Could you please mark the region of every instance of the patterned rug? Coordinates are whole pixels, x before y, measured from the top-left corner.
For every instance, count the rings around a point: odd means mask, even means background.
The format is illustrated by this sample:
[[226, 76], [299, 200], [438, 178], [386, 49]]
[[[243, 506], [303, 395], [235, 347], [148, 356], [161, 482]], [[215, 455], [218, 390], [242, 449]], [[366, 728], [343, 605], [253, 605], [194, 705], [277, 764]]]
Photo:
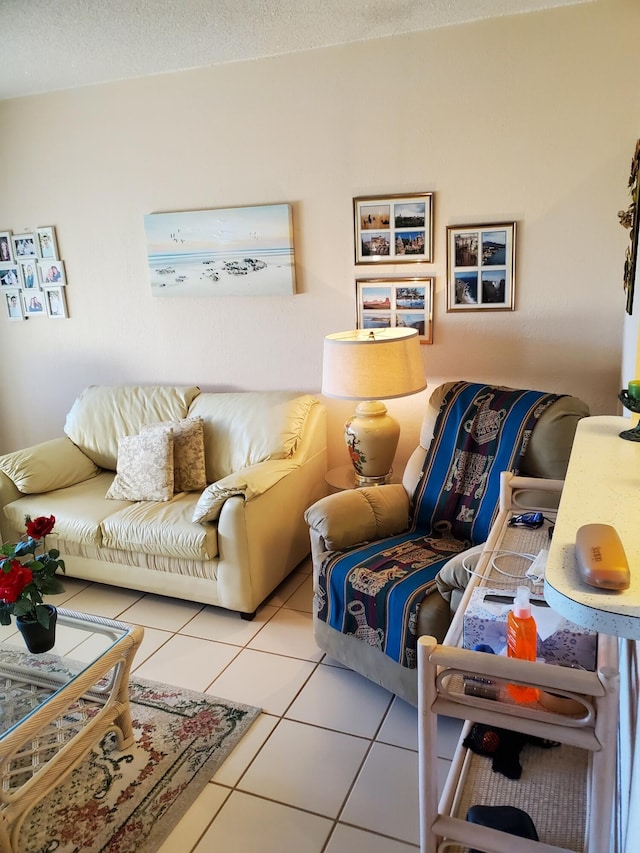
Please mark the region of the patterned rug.
[[260, 713], [260, 709], [132, 677], [130, 686], [135, 743], [129, 750], [118, 752], [115, 735], [109, 733], [64, 781], [32, 810], [21, 829], [19, 853], [156, 853], [162, 843]]

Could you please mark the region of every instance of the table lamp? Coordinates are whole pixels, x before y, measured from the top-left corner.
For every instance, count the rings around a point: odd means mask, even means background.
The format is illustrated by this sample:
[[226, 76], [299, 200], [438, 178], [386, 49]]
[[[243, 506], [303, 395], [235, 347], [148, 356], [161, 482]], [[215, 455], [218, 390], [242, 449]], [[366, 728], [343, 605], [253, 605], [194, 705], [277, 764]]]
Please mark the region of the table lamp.
[[345, 423], [345, 439], [354, 470], [357, 485], [378, 485], [384, 483], [389, 476], [399, 437], [400, 428], [398, 422], [388, 414], [385, 405], [379, 401], [411, 395], [424, 389], [427, 385], [417, 330], [405, 328], [386, 328], [375, 330], [354, 330], [326, 335], [324, 343], [322, 393], [329, 397], [362, 401], [358, 404], [355, 414]]

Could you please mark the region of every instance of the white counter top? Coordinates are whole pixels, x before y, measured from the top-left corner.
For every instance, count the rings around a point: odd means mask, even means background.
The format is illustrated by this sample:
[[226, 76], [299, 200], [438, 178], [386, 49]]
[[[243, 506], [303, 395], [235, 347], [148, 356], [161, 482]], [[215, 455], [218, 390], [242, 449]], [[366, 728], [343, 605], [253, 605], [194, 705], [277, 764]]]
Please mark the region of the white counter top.
[[[640, 444], [621, 439], [618, 434], [631, 426], [627, 418], [611, 416], [598, 416], [580, 420], [576, 434], [546, 568], [545, 597], [554, 609], [575, 623], [603, 633], [635, 640], [640, 640]], [[575, 553], [576, 529], [587, 523], [604, 523], [615, 527], [624, 546], [631, 572], [631, 586], [625, 591], [599, 590], [583, 582], [578, 575]]]

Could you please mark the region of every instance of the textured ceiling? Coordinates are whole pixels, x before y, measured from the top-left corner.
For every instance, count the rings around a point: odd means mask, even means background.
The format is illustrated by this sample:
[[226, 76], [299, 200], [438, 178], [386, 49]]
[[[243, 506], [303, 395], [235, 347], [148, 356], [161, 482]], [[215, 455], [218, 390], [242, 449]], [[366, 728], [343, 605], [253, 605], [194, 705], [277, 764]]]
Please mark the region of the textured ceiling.
[[0, 0], [0, 99], [243, 60], [430, 29], [483, 19], [593, 1], [589, 0], [101, 0]]

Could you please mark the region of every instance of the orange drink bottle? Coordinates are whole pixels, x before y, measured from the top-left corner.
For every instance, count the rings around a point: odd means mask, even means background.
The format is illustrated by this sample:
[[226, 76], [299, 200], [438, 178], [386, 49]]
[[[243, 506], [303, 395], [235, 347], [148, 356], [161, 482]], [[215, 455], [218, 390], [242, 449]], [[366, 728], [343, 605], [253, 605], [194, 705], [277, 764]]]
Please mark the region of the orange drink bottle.
[[[536, 662], [537, 653], [537, 629], [535, 621], [531, 613], [531, 605], [529, 597], [529, 588], [520, 585], [517, 589], [512, 611], [508, 612], [507, 623], [507, 653], [509, 657]], [[507, 688], [510, 695], [518, 702], [526, 703], [535, 701], [539, 695], [536, 688], [508, 683]]]

